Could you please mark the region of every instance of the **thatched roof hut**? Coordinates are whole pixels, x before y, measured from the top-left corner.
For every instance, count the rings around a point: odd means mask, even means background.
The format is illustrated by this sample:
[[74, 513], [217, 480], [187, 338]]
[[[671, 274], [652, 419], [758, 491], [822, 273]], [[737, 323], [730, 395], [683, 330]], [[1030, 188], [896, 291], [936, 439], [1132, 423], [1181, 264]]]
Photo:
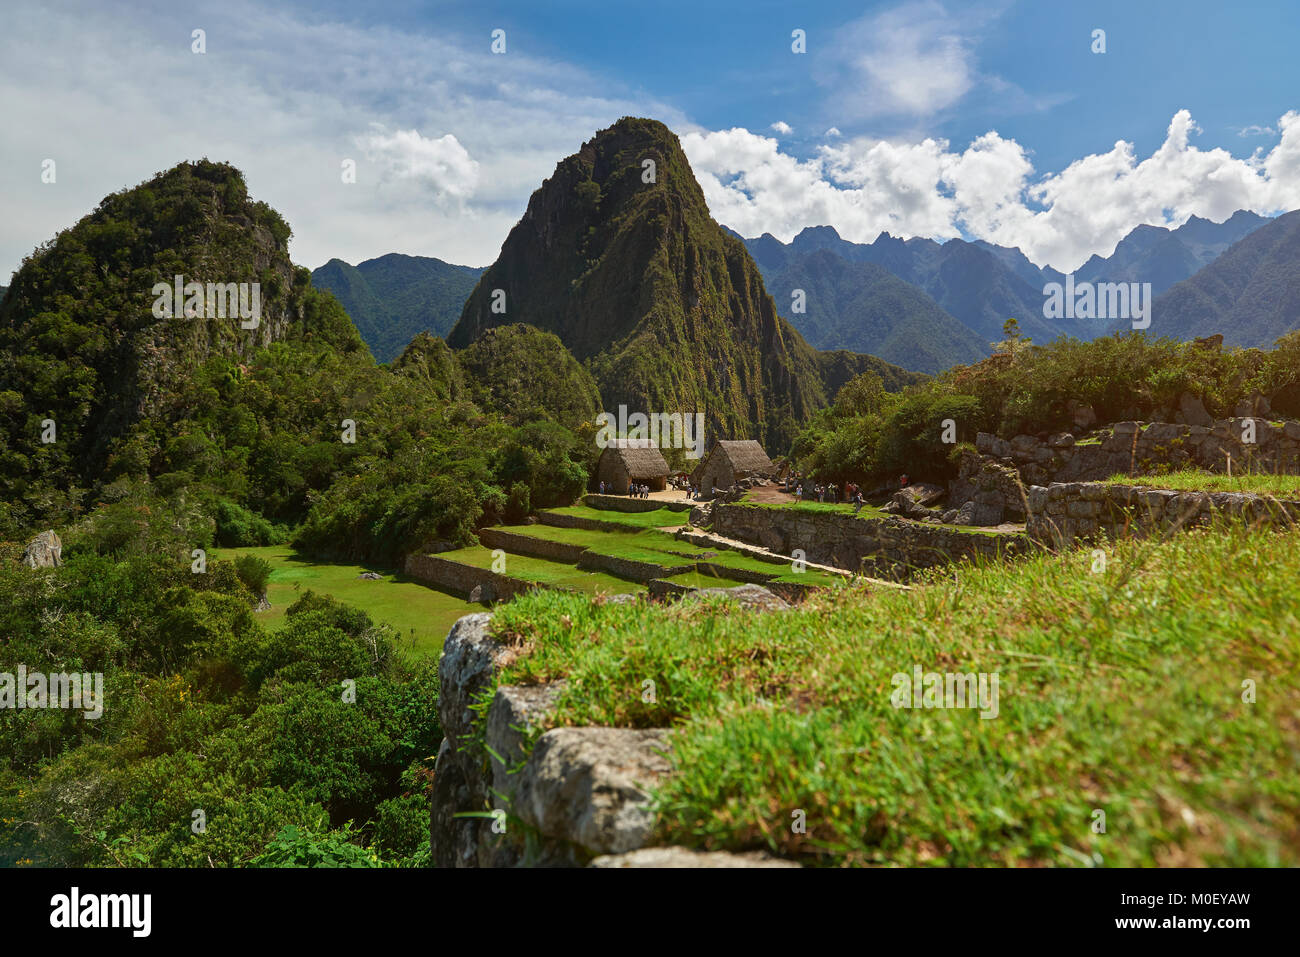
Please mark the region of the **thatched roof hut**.
[[616, 494], [626, 494], [630, 483], [647, 485], [653, 490], [665, 490], [669, 468], [658, 448], [648, 439], [614, 439], [602, 452], [598, 460], [596, 470], [596, 480], [605, 482]]
[[736, 484], [743, 478], [772, 477], [776, 474], [776, 468], [760, 444], [754, 440], [720, 440], [715, 443], [693, 474], [693, 483], [700, 489], [706, 492], [712, 488], [728, 488]]

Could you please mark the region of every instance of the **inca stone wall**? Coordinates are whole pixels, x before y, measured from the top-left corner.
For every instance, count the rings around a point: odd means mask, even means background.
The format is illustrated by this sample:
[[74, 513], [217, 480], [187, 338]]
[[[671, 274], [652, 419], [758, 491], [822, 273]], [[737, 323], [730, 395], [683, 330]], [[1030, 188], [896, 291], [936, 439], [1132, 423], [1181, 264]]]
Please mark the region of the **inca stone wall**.
[[987, 433], [977, 434], [976, 451], [1004, 465], [1017, 466], [1024, 484], [1046, 486], [1054, 482], [1100, 481], [1118, 474], [1150, 475], [1166, 469], [1192, 468], [1225, 473], [1230, 454], [1234, 471], [1300, 474], [1300, 421], [1271, 422], [1262, 418], [1236, 417], [1200, 425], [1122, 422], [1078, 440], [1071, 433], [1058, 433], [1047, 437], [1020, 435], [1009, 440]]
[[1144, 537], [1176, 527], [1187, 528], [1207, 525], [1219, 517], [1268, 525], [1285, 524], [1300, 521], [1300, 501], [1283, 501], [1252, 494], [1162, 490], [1142, 486], [1118, 485], [1096, 482], [1056, 483], [1048, 487], [1032, 486], [1026, 491], [1031, 510], [1026, 529], [1031, 540], [1056, 545], [1066, 544], [1076, 540], [1114, 539], [1127, 536]]
[[478, 537], [481, 544], [489, 548], [500, 548], [513, 553], [563, 562], [570, 564], [576, 563], [587, 550], [584, 545], [551, 541], [540, 537], [511, 532], [491, 527], [485, 527], [478, 530]]
[[714, 533], [743, 541], [785, 554], [800, 548], [808, 560], [878, 577], [900, 579], [917, 570], [969, 559], [998, 559], [1022, 553], [1030, 546], [1025, 536], [1012, 533], [969, 531], [949, 526], [891, 518], [861, 518], [848, 513], [803, 511], [789, 508], [770, 508], [732, 504], [716, 504], [712, 512]]
[[476, 587], [481, 588], [480, 598], [484, 601], [498, 601], [510, 599], [540, 586], [536, 583], [523, 580], [427, 554], [410, 554], [403, 565], [405, 573], [416, 580], [439, 587], [468, 598]]
[[615, 495], [586, 494], [583, 498], [583, 502], [590, 507], [598, 509], [631, 513], [654, 511], [665, 508], [677, 511], [688, 512], [693, 504], [684, 498], [680, 501], [670, 501], [651, 499], [641, 499]]

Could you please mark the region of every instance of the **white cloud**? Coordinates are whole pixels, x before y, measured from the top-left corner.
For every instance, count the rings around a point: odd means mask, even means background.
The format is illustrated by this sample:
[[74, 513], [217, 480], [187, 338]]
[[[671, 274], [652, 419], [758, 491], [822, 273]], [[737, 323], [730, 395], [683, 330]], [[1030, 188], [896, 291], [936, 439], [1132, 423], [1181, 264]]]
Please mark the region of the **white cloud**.
[[[669, 106], [569, 65], [529, 54], [517, 43], [503, 56], [491, 55], [489, 37], [364, 25], [250, 0], [232, 0], [197, 12], [161, 0], [141, 0], [128, 11], [85, 0], [54, 4], [17, 0], [6, 5], [0, 40], [0, 93], [8, 135], [0, 137], [0, 286], [31, 250], [93, 209], [104, 196], [188, 159], [228, 160], [244, 172], [252, 195], [279, 210], [295, 230], [290, 250], [295, 261], [314, 268], [334, 256], [355, 262], [395, 250], [479, 266], [491, 262], [538, 184], [586, 140], [624, 115], [649, 115], [682, 127], [683, 115]], [[48, 157], [58, 161], [57, 184], [40, 183], [40, 161]], [[190, 53], [190, 31], [206, 29], [207, 54]], [[357, 162], [356, 183], [343, 184], [339, 165], [349, 157]]]
[[1246, 137], [1266, 135], [1275, 135], [1277, 131], [1273, 127], [1256, 125], [1250, 125], [1238, 130], [1237, 135], [1241, 137]]
[[825, 131], [824, 136], [828, 138], [837, 137], [842, 135], [841, 131], [836, 127], [832, 126]]
[[769, 126], [772, 130], [782, 135], [790, 135], [793, 131], [792, 127], [783, 121], [778, 121]]
[[1185, 109], [1172, 118], [1165, 141], [1151, 156], [1138, 160], [1132, 144], [1120, 140], [1109, 152], [1081, 157], [1059, 173], [1037, 176], [1025, 148], [991, 130], [958, 152], [945, 140], [928, 138], [915, 142], [860, 139], [820, 147], [814, 156], [801, 160], [781, 152], [776, 140], [741, 129], [685, 135], [683, 143], [715, 217], [746, 236], [769, 232], [786, 242], [805, 226], [828, 224], [854, 242], [872, 242], [882, 230], [906, 238], [917, 236], [942, 239], [965, 235], [1019, 248], [1034, 262], [1074, 270], [1094, 253], [1109, 255], [1118, 241], [1138, 224], [1177, 226], [1194, 214], [1220, 222], [1240, 208], [1268, 214], [1300, 207], [1300, 112], [1289, 112], [1279, 120], [1280, 142], [1268, 153], [1240, 160], [1221, 148], [1200, 150], [1190, 141], [1197, 127]]
[[368, 160], [375, 163], [383, 180], [408, 180], [424, 185], [438, 199], [468, 200], [473, 194], [479, 179], [480, 164], [473, 159], [453, 134], [448, 133], [436, 139], [425, 138], [416, 130], [398, 130], [390, 134], [381, 125], [375, 130], [354, 138]]

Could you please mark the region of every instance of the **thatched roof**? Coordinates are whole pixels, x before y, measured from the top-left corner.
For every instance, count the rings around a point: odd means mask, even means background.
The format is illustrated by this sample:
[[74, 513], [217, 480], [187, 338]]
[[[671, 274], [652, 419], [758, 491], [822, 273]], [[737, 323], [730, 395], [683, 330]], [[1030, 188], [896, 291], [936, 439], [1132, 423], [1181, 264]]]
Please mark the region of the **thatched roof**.
[[618, 456], [632, 479], [641, 479], [666, 477], [670, 471], [667, 463], [657, 447], [648, 439], [613, 439], [602, 453], [602, 458], [607, 455]]
[[775, 471], [775, 467], [761, 445], [755, 440], [719, 440], [716, 444], [714, 452], [725, 456], [732, 469], [737, 472], [770, 473]]

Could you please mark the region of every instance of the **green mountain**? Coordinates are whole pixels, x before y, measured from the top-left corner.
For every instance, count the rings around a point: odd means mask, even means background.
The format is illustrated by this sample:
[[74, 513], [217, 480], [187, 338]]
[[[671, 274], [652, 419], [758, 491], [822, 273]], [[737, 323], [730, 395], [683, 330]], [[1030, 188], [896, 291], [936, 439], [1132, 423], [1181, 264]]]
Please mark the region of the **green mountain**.
[[[242, 175], [228, 164], [186, 162], [134, 188], [108, 196], [97, 209], [24, 260], [0, 309], [0, 543], [52, 526], [106, 554], [129, 548], [187, 554], [195, 547], [275, 544], [294, 534], [294, 544], [312, 553], [398, 564], [404, 554], [430, 540], [465, 542], [475, 524], [569, 500], [585, 486], [590, 450], [570, 429], [593, 420], [598, 407], [594, 381], [554, 337], [504, 330], [497, 343], [460, 355], [427, 333], [415, 337], [391, 368], [377, 364], [338, 301], [287, 258], [288, 225], [273, 209], [248, 197]], [[246, 283], [261, 290], [257, 324], [235, 315], [207, 314], [206, 295], [196, 296], [199, 315], [159, 307], [170, 302], [175, 275], [204, 284]], [[509, 393], [526, 374], [527, 403]]]
[[[904, 368], [933, 374], [954, 365], [975, 362], [988, 354], [988, 343], [942, 309], [924, 291], [897, 278], [878, 264], [848, 261], [827, 248], [788, 257], [780, 269], [763, 271], [766, 288], [772, 293], [780, 311], [815, 348], [869, 351]], [[792, 306], [796, 290], [803, 290], [805, 313], [794, 312]]]
[[606, 409], [657, 412], [703, 412], [709, 436], [755, 437], [774, 449], [785, 449], [800, 424], [829, 399], [818, 356], [793, 327], [780, 317], [745, 246], [715, 223], [676, 136], [660, 122], [625, 117], [563, 161], [530, 199], [527, 210], [472, 293], [447, 341], [455, 348], [466, 348], [491, 327], [522, 322], [555, 334], [595, 375]]
[[333, 293], [339, 299], [378, 361], [391, 362], [418, 333], [428, 332], [445, 337], [460, 315], [466, 299], [483, 271], [481, 267], [452, 265], [436, 258], [404, 255], [393, 253], [363, 262], [354, 267], [336, 258], [311, 273], [314, 284]]
[[1209, 265], [1156, 298], [1152, 306], [1152, 332], [1186, 339], [1222, 333], [1227, 344], [1261, 347], [1270, 345], [1283, 335], [1300, 327], [1300, 209], [1276, 218], [1242, 238]]
[[[197, 370], [215, 356], [242, 363], [273, 342], [315, 341], [343, 354], [365, 354], [365, 345], [333, 299], [311, 290], [308, 271], [292, 267], [286, 250], [290, 227], [268, 205], [249, 199], [241, 174], [228, 165], [203, 161], [181, 164], [138, 187], [110, 195], [89, 215], [25, 259], [0, 307], [0, 351], [11, 359], [0, 370], [0, 434], [4, 441], [0, 474], [18, 475], [32, 470], [82, 486], [111, 471], [129, 471], [167, 436], [155, 432], [159, 421], [174, 415]], [[255, 283], [261, 304], [255, 329], [238, 318], [157, 317], [159, 297], [175, 313], [172, 293], [157, 297], [155, 284], [171, 289], [177, 274], [186, 282], [247, 284], [249, 307]]]

